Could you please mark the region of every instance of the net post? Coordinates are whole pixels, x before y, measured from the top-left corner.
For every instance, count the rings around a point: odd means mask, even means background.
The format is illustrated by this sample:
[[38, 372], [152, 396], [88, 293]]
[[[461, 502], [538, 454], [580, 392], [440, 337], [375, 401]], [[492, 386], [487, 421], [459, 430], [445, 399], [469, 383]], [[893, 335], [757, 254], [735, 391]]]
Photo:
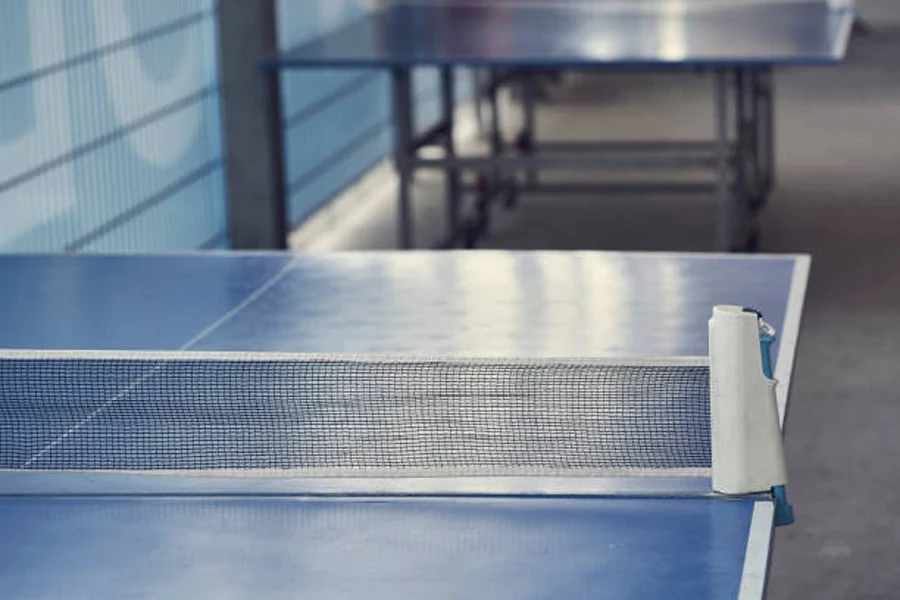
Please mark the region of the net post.
[[712, 467], [712, 487], [715, 492], [730, 495], [739, 495], [772, 490], [787, 483], [787, 472], [775, 390], [776, 382], [765, 373], [764, 363], [771, 341], [763, 341], [760, 328], [761, 320], [758, 313], [735, 306], [716, 306], [709, 324], [710, 346], [710, 399]]

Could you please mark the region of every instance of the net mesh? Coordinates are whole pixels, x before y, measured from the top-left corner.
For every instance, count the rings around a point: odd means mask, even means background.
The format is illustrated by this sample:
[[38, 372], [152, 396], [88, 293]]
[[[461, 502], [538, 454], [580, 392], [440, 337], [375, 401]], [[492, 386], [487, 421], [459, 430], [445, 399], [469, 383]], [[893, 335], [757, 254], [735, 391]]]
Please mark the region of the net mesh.
[[312, 359], [278, 360], [119, 358], [0, 359], [0, 469], [165, 471], [180, 470], [291, 470], [326, 475], [389, 473], [529, 474], [644, 469], [709, 468], [710, 462], [709, 370], [702, 364], [609, 365], [588, 362], [394, 361]]

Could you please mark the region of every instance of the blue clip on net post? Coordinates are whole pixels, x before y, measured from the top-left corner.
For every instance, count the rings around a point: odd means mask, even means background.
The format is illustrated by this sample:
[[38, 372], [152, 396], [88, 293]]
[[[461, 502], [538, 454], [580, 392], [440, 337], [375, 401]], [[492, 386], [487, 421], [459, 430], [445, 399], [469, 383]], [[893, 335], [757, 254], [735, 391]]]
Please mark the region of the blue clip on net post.
[[[771, 350], [776, 340], [776, 333], [774, 327], [765, 321], [760, 312], [752, 309], [746, 309], [744, 311], [756, 314], [760, 321], [760, 341], [762, 360], [762, 366], [764, 374], [767, 378], [772, 379], [774, 374], [771, 357]], [[771, 488], [775, 504], [775, 526], [784, 526], [793, 524], [795, 520], [793, 508], [787, 497], [786, 487], [782, 485]]]

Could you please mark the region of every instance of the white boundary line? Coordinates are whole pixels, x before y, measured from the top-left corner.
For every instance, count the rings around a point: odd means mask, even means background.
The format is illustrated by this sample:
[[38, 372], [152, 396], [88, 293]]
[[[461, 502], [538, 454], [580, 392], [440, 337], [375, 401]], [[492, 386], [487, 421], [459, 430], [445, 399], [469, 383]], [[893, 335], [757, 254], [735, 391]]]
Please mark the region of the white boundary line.
[[766, 501], [761, 501], [754, 504], [745, 552], [745, 558], [741, 578], [738, 600], [762, 600], [765, 592], [771, 544], [771, 537], [775, 508], [774, 503]]
[[832, 10], [850, 12], [854, 17], [843, 22], [841, 29], [838, 34], [838, 47], [834, 58], [841, 59], [847, 55], [854, 24], [857, 19], [857, 12], [855, 7], [854, 0], [828, 0], [829, 4], [834, 3], [839, 3], [837, 7], [832, 6]]
[[674, 252], [639, 250], [520, 250], [480, 249], [474, 253], [470, 251], [449, 252], [426, 250], [340, 250], [324, 253], [309, 252], [295, 249], [282, 251], [272, 250], [205, 250], [160, 252], [116, 253], [83, 253], [62, 255], [54, 253], [24, 253], [1, 256], [0, 260], [43, 259], [82, 261], [97, 258], [195, 258], [219, 259], [241, 257], [266, 257], [281, 258], [295, 262], [330, 260], [339, 261], [346, 257], [365, 257], [381, 260], [395, 261], [404, 257], [439, 256], [456, 255], [455, 260], [476, 256], [492, 254], [534, 256], [599, 256], [680, 259], [710, 259], [739, 261], [750, 260], [794, 260], [809, 257], [805, 254], [769, 253], [739, 254], [710, 252]]
[[[831, 10], [851, 10], [853, 0], [788, 0], [690, 0], [684, 3], [672, 3], [665, 0], [627, 0], [623, 1], [595, 0], [568, 0], [563, 3], [558, 0], [493, 0], [497, 6], [513, 6], [517, 9], [526, 8], [555, 9], [564, 4], [566, 9], [573, 8], [603, 13], [607, 12], [685, 14], [704, 11], [745, 9], [760, 5], [784, 5], [827, 4]], [[397, 4], [411, 6], [430, 6], [437, 5], [451, 7], [481, 7], [492, 4], [492, 0], [416, 0], [410, 0]]]
[[811, 259], [807, 254], [796, 257], [785, 313], [785, 318], [780, 335], [778, 358], [774, 375], [777, 382], [776, 392], [781, 425], [783, 430], [786, 418], [791, 382], [797, 349], [810, 270]]

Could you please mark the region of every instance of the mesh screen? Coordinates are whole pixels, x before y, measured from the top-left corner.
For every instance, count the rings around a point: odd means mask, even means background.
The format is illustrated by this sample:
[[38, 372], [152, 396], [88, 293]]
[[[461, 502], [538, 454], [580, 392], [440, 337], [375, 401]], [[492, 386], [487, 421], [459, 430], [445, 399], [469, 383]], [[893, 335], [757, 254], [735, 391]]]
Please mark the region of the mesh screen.
[[682, 364], [645, 366], [558, 362], [530, 363], [471, 361], [381, 361], [308, 359], [286, 360], [103, 358], [0, 359], [0, 469], [121, 470], [211, 470], [278, 469], [302, 470], [324, 475], [384, 471], [400, 473], [525, 474], [529, 473], [642, 469], [706, 468], [710, 467], [709, 367]]

